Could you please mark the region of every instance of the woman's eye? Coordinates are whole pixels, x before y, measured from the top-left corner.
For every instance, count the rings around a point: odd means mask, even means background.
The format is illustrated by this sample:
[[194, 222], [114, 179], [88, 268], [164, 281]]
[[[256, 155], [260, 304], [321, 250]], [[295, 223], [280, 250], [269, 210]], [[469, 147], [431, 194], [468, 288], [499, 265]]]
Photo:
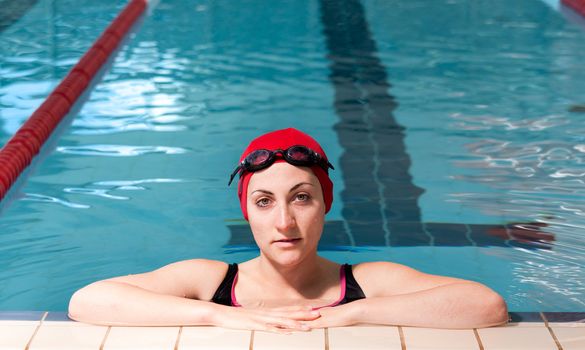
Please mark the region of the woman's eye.
[[308, 194], [304, 194], [300, 193], [302, 194], [297, 194], [296, 199], [299, 201], [308, 201], [310, 198]]
[[257, 206], [261, 207], [265, 207], [269, 205], [270, 204], [270, 200], [267, 198], [260, 198], [256, 203]]

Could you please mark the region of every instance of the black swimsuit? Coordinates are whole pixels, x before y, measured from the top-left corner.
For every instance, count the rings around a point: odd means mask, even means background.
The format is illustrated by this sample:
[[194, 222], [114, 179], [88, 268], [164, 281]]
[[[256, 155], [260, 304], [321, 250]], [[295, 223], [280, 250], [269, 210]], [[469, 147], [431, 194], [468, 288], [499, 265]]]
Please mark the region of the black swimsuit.
[[[365, 295], [353, 275], [352, 270], [352, 266], [348, 264], [343, 264], [340, 268], [341, 294], [339, 299], [334, 303], [321, 307], [329, 307], [348, 303], [357, 300], [365, 298]], [[216, 291], [211, 301], [215, 303], [230, 306], [240, 307], [241, 306], [237, 301], [234, 293], [238, 275], [238, 265], [234, 263], [229, 265], [226, 275]]]

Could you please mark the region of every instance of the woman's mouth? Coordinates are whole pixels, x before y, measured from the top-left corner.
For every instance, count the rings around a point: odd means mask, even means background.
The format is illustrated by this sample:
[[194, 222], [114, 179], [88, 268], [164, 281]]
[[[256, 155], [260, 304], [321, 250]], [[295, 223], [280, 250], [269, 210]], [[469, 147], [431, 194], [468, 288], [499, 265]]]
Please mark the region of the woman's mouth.
[[280, 246], [292, 246], [294, 245], [302, 239], [300, 238], [288, 238], [286, 239], [282, 239], [274, 241], [274, 243]]

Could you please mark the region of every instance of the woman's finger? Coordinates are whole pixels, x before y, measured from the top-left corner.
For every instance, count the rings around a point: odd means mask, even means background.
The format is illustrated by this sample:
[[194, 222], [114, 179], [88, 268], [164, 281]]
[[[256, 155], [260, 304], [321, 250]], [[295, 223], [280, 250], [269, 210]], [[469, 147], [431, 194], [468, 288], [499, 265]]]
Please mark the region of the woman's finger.
[[308, 310], [286, 311], [276, 311], [272, 309], [255, 309], [250, 312], [258, 315], [262, 315], [276, 317], [280, 317], [292, 319], [297, 320], [312, 320], [320, 317], [320, 312], [316, 310]]
[[313, 306], [309, 305], [293, 305], [291, 306], [282, 306], [270, 308], [271, 309], [277, 311], [309, 311], [313, 309]]
[[288, 318], [280, 317], [272, 317], [271, 319], [267, 320], [266, 325], [269, 327], [275, 327], [286, 330], [293, 331], [307, 331], [311, 329], [305, 323], [294, 320]]
[[321, 315], [319, 311], [315, 310], [311, 311], [299, 311], [287, 312], [285, 316], [292, 319], [301, 321], [306, 320], [313, 320], [319, 318]]

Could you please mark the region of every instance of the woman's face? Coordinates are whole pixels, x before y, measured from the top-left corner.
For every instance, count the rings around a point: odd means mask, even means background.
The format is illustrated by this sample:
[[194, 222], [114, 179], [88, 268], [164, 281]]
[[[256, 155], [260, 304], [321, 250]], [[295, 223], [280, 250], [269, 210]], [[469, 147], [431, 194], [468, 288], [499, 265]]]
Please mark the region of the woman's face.
[[268, 168], [257, 172], [251, 177], [247, 191], [247, 198], [248, 218], [255, 240], [264, 256], [273, 261], [283, 265], [295, 265], [311, 254], [316, 254], [317, 246], [324, 226], [325, 206], [321, 187], [317, 178], [309, 168], [303, 167], [297, 167], [285, 162], [277, 162]]

